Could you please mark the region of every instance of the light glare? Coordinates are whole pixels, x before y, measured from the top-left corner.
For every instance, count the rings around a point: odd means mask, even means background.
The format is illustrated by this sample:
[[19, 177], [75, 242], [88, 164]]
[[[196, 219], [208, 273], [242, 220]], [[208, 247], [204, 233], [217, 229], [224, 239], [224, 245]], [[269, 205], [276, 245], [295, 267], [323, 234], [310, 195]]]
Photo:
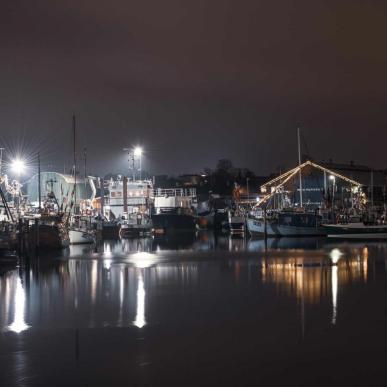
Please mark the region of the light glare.
[[142, 155], [142, 148], [140, 147], [136, 147], [134, 150], [134, 155], [138, 157]]
[[26, 165], [25, 167], [25, 163], [22, 159], [18, 158], [16, 159], [14, 159], [11, 164], [11, 168], [14, 173], [18, 175], [22, 174], [24, 172]]

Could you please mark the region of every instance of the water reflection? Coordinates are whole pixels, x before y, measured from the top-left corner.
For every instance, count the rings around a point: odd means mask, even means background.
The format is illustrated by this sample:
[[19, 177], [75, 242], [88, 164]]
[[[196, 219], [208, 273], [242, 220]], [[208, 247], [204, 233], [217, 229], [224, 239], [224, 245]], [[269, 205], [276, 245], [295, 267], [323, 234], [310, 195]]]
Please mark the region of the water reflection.
[[334, 325], [336, 324], [337, 314], [337, 302], [338, 282], [338, 268], [335, 264], [331, 269], [332, 275], [331, 273], [332, 291], [332, 309], [333, 307], [332, 316], [332, 324]]
[[[383, 342], [383, 325], [379, 322], [386, 320], [382, 302], [386, 296], [387, 243], [337, 243], [309, 241], [305, 244], [316, 248], [304, 248], [285, 241], [276, 241], [276, 248], [265, 246], [264, 241], [251, 241], [241, 238], [216, 237], [203, 233], [183, 250], [175, 251], [168, 242], [146, 238], [142, 240], [128, 240], [123, 243], [106, 241], [95, 250], [82, 248], [82, 254], [73, 251], [64, 257], [51, 257], [0, 275], [0, 331], [0, 356], [3, 362], [0, 385], [44, 385], [61, 375], [64, 385], [79, 385], [80, 380], [86, 380], [82, 385], [123, 385], [130, 381], [134, 385], [153, 385], [163, 369], [171, 376], [169, 369], [185, 371], [195, 358], [210, 366], [217, 359], [214, 369], [255, 369], [257, 362], [264, 364], [273, 353], [281, 353], [280, 361], [272, 360], [272, 370], [277, 370], [280, 363], [298, 373], [292, 380], [296, 380], [310, 366], [322, 367], [312, 359], [321, 358], [332, 359], [331, 355], [344, 346], [346, 355], [359, 355], [359, 330], [363, 329], [362, 353], [372, 353], [372, 345]], [[369, 338], [369, 326], [380, 330], [371, 345], [364, 344]], [[301, 347], [304, 357], [288, 366]], [[309, 364], [299, 374], [299, 364]], [[306, 345], [312, 345], [316, 352], [309, 352]], [[333, 347], [340, 339], [346, 345]], [[281, 357], [288, 348], [289, 357]], [[153, 372], [155, 379], [145, 379]], [[165, 347], [170, 353], [165, 357]], [[306, 336], [309, 340], [299, 343]]]
[[[232, 252], [226, 260], [218, 256], [214, 260], [210, 254], [202, 258], [190, 258], [191, 249], [175, 254], [161, 254], [154, 250], [153, 240], [148, 238], [141, 240], [126, 240], [123, 244], [106, 241], [97, 252], [92, 251], [79, 257], [61, 260], [52, 259], [39, 262], [39, 267], [34, 267], [20, 276], [17, 269], [0, 276], [0, 329], [19, 333], [31, 327], [67, 327], [75, 324], [86, 327], [127, 327], [134, 326], [141, 328], [152, 323], [159, 318], [156, 312], [168, 318], [158, 306], [157, 297], [169, 290], [169, 297], [203, 292], [210, 288], [222, 290], [222, 286], [253, 286], [256, 281], [266, 288], [275, 289], [277, 297], [293, 299], [298, 303], [301, 320], [310, 307], [329, 307], [326, 320], [335, 325], [339, 320], [342, 290], [356, 282], [367, 284], [368, 273], [375, 268], [368, 264], [371, 254], [384, 260], [386, 245], [343, 244], [313, 251], [309, 250], [266, 250], [264, 254], [244, 256], [244, 251], [250, 252], [247, 239], [226, 237], [215, 242], [220, 246]], [[211, 249], [214, 241], [204, 234], [204, 246]], [[122, 251], [135, 251], [135, 254], [123, 254]], [[204, 297], [213, 297], [211, 292]], [[29, 285], [24, 287], [27, 277]], [[202, 240], [196, 240], [199, 246]]]
[[145, 291], [143, 277], [141, 269], [139, 271], [138, 278], [137, 299], [136, 317], [134, 322], [132, 323], [139, 328], [141, 328], [146, 324], [145, 317]]
[[8, 330], [17, 333], [21, 333], [29, 328], [25, 321], [25, 294], [22, 283], [21, 279], [18, 275], [16, 278], [16, 287], [13, 304], [14, 308], [14, 315], [13, 322], [8, 326]]

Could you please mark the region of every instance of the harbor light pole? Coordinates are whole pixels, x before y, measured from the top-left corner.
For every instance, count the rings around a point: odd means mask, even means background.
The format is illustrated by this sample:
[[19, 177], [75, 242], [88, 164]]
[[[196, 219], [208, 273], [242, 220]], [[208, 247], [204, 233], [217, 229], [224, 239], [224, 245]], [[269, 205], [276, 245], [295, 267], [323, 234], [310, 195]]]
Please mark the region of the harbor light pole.
[[332, 182], [332, 217], [333, 219], [331, 220], [334, 220], [334, 204], [335, 188], [335, 181], [336, 179], [334, 175], [330, 175], [329, 178]]
[[142, 175], [141, 171], [142, 173], [141, 167], [142, 169], [142, 152], [143, 152], [141, 147], [136, 147], [134, 150], [134, 156], [138, 158], [139, 162], [139, 180], [141, 180], [142, 176], [140, 175]]
[[138, 167], [139, 173], [139, 179], [141, 180], [142, 159], [142, 155], [143, 151], [141, 147], [136, 147], [134, 148], [123, 148], [123, 151], [128, 152], [129, 173], [131, 169], [132, 171], [132, 177], [134, 182], [136, 179], [136, 159], [138, 159], [139, 165], [139, 169]]
[[0, 148], [0, 179], [2, 175], [2, 166], [3, 154], [4, 148]]

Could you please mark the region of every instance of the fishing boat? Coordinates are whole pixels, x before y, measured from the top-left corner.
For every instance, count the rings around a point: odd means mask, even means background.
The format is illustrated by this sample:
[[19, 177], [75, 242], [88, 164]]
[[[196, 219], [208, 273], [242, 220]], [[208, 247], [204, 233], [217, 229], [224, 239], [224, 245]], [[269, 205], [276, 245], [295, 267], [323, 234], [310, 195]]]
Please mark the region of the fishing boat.
[[91, 219], [83, 218], [75, 214], [70, 222], [69, 231], [70, 244], [92, 244], [96, 242], [96, 235], [92, 227]]
[[53, 190], [52, 181], [51, 182], [51, 191], [48, 193], [42, 207], [41, 205], [40, 192], [40, 172], [39, 175], [39, 207], [38, 212], [34, 214], [26, 215], [25, 218], [33, 222], [29, 229], [28, 239], [31, 247], [36, 247], [44, 249], [62, 249], [69, 246], [70, 242], [68, 223], [68, 219], [65, 212], [60, 210], [59, 204]]
[[244, 216], [241, 212], [241, 211], [237, 209], [235, 210], [229, 210], [228, 213], [228, 224], [229, 230], [231, 235], [235, 235], [239, 234], [240, 235], [244, 234], [245, 230], [245, 220]]
[[196, 229], [196, 219], [193, 213], [190, 209], [178, 208], [164, 208], [159, 210], [157, 213], [152, 215], [153, 231], [157, 234], [163, 234], [169, 232], [194, 232]]
[[102, 228], [102, 238], [105, 239], [118, 239], [120, 235], [121, 224], [116, 220], [103, 220], [102, 222], [101, 220]]
[[250, 214], [246, 222], [249, 233], [253, 236], [266, 236], [271, 237], [294, 236], [326, 236], [326, 230], [322, 225], [322, 216], [314, 212], [313, 213], [292, 211], [280, 211], [276, 212], [272, 212], [268, 217], [263, 214], [257, 215]]
[[363, 222], [355, 222], [357, 223], [337, 224], [327, 224], [323, 226], [326, 231], [328, 238], [353, 239], [387, 239], [387, 224], [366, 224]]
[[152, 229], [152, 222], [149, 216], [139, 213], [131, 214], [125, 218], [121, 220], [120, 225], [121, 225], [119, 233], [122, 238], [141, 236], [146, 235], [150, 233]]
[[29, 239], [31, 246], [37, 246], [43, 249], [62, 249], [68, 247], [70, 243], [69, 231], [64, 220], [64, 213], [42, 213], [38, 221], [32, 224], [29, 229]]
[[153, 225], [152, 225], [154, 233], [159, 234], [163, 234], [169, 232], [194, 232], [197, 227], [197, 220], [195, 215], [194, 206], [196, 198], [196, 189], [155, 189], [153, 194], [154, 196], [154, 211], [151, 217]]
[[[337, 189], [337, 180], [346, 185], [345, 189], [351, 193], [350, 201], [352, 208], [356, 207], [361, 194], [361, 184], [354, 180], [309, 160], [301, 163], [300, 133], [298, 129], [298, 166], [283, 173], [261, 186], [262, 197], [257, 197], [257, 204], [254, 211], [250, 212], [247, 221], [247, 226], [251, 235], [265, 235], [270, 237], [293, 236], [327, 236], [327, 230], [323, 225], [337, 221], [337, 215], [335, 205], [335, 193]], [[306, 175], [311, 176], [312, 170], [322, 174], [324, 188], [317, 185], [310, 185], [310, 180], [304, 186], [302, 172], [305, 171]], [[341, 205], [344, 206], [343, 191], [343, 185]], [[296, 181], [298, 177], [298, 185]], [[329, 188], [328, 179], [330, 183]]]
[[16, 232], [17, 232], [15, 223], [13, 223], [9, 221], [1, 221], [0, 224], [0, 251], [11, 251], [15, 249], [17, 244], [17, 237]]
[[77, 229], [72, 227], [69, 230], [70, 245], [71, 244], [91, 244], [95, 243], [96, 239], [94, 234], [88, 230]]

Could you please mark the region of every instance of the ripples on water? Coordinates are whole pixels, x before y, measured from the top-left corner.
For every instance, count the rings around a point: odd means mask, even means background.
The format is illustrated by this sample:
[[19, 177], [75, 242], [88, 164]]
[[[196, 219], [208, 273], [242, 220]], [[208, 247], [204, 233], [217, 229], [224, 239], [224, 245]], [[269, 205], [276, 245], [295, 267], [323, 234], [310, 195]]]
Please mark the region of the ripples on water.
[[167, 383], [181, 385], [240, 385], [261, 382], [265, 385], [318, 385], [369, 382], [384, 377], [384, 367], [378, 368], [378, 351], [385, 347], [386, 337], [383, 324], [387, 321], [386, 301], [386, 243], [335, 243], [322, 239], [244, 240], [203, 233], [198, 236], [189, 235], [172, 238], [107, 241], [96, 247], [73, 246], [58, 257], [48, 256], [32, 261], [30, 265], [1, 272], [0, 277], [0, 358], [2, 366], [0, 385], [120, 385], [124, 382], [136, 385], [161, 385]]

